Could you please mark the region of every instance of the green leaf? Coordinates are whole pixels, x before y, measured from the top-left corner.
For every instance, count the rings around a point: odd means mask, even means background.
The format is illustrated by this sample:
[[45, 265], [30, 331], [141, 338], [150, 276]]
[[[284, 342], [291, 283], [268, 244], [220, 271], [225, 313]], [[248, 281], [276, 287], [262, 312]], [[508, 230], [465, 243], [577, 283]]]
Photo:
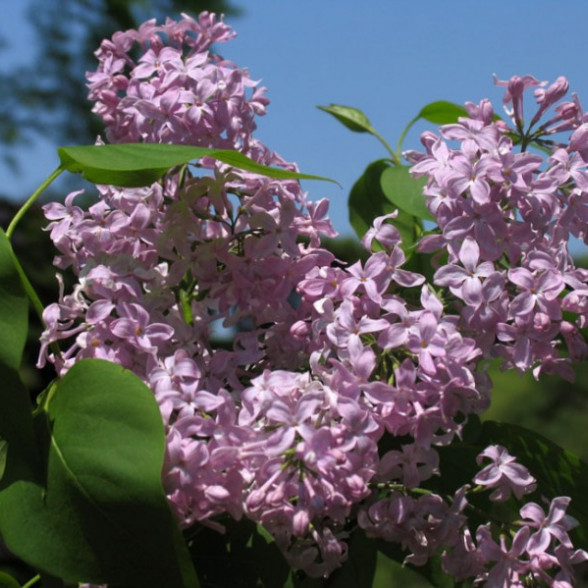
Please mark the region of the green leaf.
[[[382, 175], [390, 166], [389, 161], [384, 159], [372, 162], [352, 187], [349, 198], [349, 204], [350, 222], [357, 235], [361, 238], [371, 226], [375, 218], [392, 212], [398, 208], [393, 205], [382, 190], [381, 181]], [[408, 258], [412, 252], [416, 238], [417, 219], [404, 211], [399, 211], [398, 217], [389, 221], [399, 230], [403, 241], [402, 246]]]
[[436, 221], [429, 211], [426, 205], [426, 198], [423, 193], [423, 189], [426, 184], [425, 178], [414, 178], [410, 175], [408, 166], [390, 166], [382, 172], [381, 183], [382, 190], [386, 198], [394, 205], [405, 212], [417, 218], [427, 220]]
[[271, 168], [258, 163], [236, 151], [182, 145], [137, 143], [125, 143], [123, 144], [63, 147], [58, 148], [61, 167], [73, 173], [81, 173], [84, 178], [96, 184], [136, 187], [152, 184], [162, 178], [171, 168], [182, 165], [203, 157], [211, 157], [237, 168], [277, 179], [305, 179], [322, 180], [337, 183], [333, 180], [319, 176], [304, 174], [278, 168]]
[[28, 301], [22, 285], [20, 275], [16, 267], [12, 248], [4, 232], [0, 229], [0, 382], [0, 437], [2, 445], [0, 460], [0, 480], [8, 469], [16, 469], [33, 477], [39, 466], [28, 391], [22, 385], [18, 372], [21, 362], [28, 326]]
[[[460, 117], [470, 118], [467, 111], [463, 106], [447, 101], [440, 100], [430, 103], [423, 107], [417, 116], [417, 119], [421, 118], [438, 125], [457, 123]], [[493, 121], [501, 120], [500, 116], [494, 113]]]
[[0, 362], [11, 368], [18, 370], [21, 364], [23, 351], [28, 331], [28, 300], [21, 283], [21, 279], [14, 261], [14, 254], [9, 241], [4, 232], [0, 228]]
[[430, 103], [423, 107], [417, 116], [435, 124], [449, 124], [458, 122], [458, 117], [469, 117], [467, 111], [463, 106], [444, 100]]
[[375, 131], [366, 115], [360, 110], [356, 108], [340, 105], [332, 104], [328, 106], [318, 106], [319, 109], [332, 115], [347, 128], [354, 132], [375, 134]]
[[13, 577], [6, 573], [0, 571], [0, 588], [21, 588], [19, 583]]
[[222, 534], [214, 530], [196, 526], [194, 535], [189, 544], [191, 553], [200, 579], [204, 586], [210, 586], [242, 588], [261, 586], [268, 588], [282, 588], [286, 582], [290, 571], [288, 564], [280, 552], [272, 536], [246, 518], [236, 521], [231, 516], [225, 516], [217, 521], [225, 527], [226, 532]]
[[396, 164], [400, 164], [400, 159], [387, 142], [373, 127], [365, 114], [360, 110], [356, 108], [340, 105], [332, 104], [328, 106], [318, 106], [319, 109], [332, 115], [347, 128], [354, 132], [363, 133], [369, 133], [378, 139], [389, 153], [391, 160]]
[[421, 578], [425, 579], [432, 586], [436, 588], [455, 588], [455, 582], [452, 577], [442, 571], [441, 558], [439, 555], [433, 555], [424, 565], [418, 566], [414, 566], [409, 563], [405, 566], [403, 562], [409, 552], [401, 547], [400, 543], [394, 542], [388, 542], [382, 539], [378, 539], [376, 544], [379, 552], [385, 555], [389, 559], [402, 565], [402, 579], [407, 583], [398, 585], [408, 585], [408, 581], [412, 580], [411, 586], [415, 584], [422, 585]]
[[161, 483], [161, 475], [164, 453], [164, 432], [160, 412], [152, 393], [139, 378], [116, 364], [100, 360], [87, 359], [75, 364], [60, 382], [49, 402], [49, 417], [47, 424], [50, 428], [46, 484], [40, 484], [28, 470], [11, 467], [11, 446], [9, 442], [7, 471], [0, 487], [0, 532], [10, 550], [29, 564], [51, 575], [73, 582], [107, 583], [123, 587], [156, 586], [191, 588], [198, 584], [185, 544], [169, 509]]
[[[16, 477], [39, 482], [43, 469], [40, 462], [33, 422], [31, 405], [28, 392], [20, 380], [19, 373], [0, 362], [0, 380], [2, 384], [0, 388], [0, 437], [3, 443], [2, 452], [2, 475], [0, 479], [0, 489], [12, 481]], [[3, 507], [2, 495], [0, 491], [0, 517], [1, 519]], [[0, 536], [2, 533], [2, 526], [0, 522]]]
[[348, 557], [343, 566], [339, 568], [330, 576], [327, 584], [328, 588], [344, 588], [371, 587], [375, 573], [377, 557], [377, 543], [375, 539], [371, 538], [367, 538], [362, 530], [358, 529], [351, 536], [348, 542], [349, 548]]

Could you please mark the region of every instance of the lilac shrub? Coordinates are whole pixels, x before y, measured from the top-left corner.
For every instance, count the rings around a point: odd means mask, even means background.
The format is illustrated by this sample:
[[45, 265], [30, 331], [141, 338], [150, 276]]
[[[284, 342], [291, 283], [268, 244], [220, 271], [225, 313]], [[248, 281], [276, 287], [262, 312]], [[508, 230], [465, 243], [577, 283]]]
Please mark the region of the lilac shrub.
[[[419, 566], [441, 552], [445, 571], [459, 579], [471, 577], [493, 586], [521, 585], [532, 577], [560, 587], [572, 585], [572, 566], [588, 558], [588, 553], [574, 549], [567, 533], [575, 523], [565, 512], [570, 499], [554, 497], [547, 511], [533, 501], [522, 506], [519, 521], [497, 527], [492, 520], [470, 531], [468, 524], [469, 495], [488, 490], [490, 500], [522, 499], [536, 488], [535, 479], [504, 447], [492, 446], [479, 455], [479, 463], [489, 460], [470, 484], [456, 488], [452, 497], [426, 490], [426, 482], [441, 474], [438, 449], [461, 437], [468, 418], [489, 407], [491, 383], [481, 366], [488, 358], [501, 357], [505, 367], [571, 376], [570, 360], [586, 356], [586, 345], [579, 330], [585, 326], [588, 273], [575, 267], [566, 247], [570, 235], [586, 239], [588, 126], [577, 101], [560, 104], [537, 136], [573, 130], [570, 144], [557, 145], [546, 159], [525, 150], [530, 139], [523, 131], [522, 96], [525, 89], [535, 86], [539, 110], [533, 124], [568, 90], [563, 79], [546, 88], [530, 77], [505, 82], [515, 129], [494, 121], [491, 104], [467, 105], [470, 117], [423, 136], [424, 154], [410, 153], [414, 173], [428, 177], [425, 195], [440, 228], [420, 241], [423, 252], [444, 251], [449, 255], [428, 285], [423, 276], [403, 268], [406, 260], [393, 215], [377, 218], [363, 240], [369, 259], [344, 268], [321, 244], [321, 238], [336, 235], [327, 217], [328, 201], [311, 202], [296, 181], [265, 178], [205, 158], [195, 167], [172, 170], [163, 181], [144, 188], [98, 187], [99, 200], [85, 211], [75, 203], [79, 193], [44, 207], [59, 269], [72, 268], [79, 281], [45, 310], [40, 365], [50, 360], [61, 375], [82, 358], [106, 358], [134, 371], [153, 391], [166, 426], [167, 444], [163, 481], [172, 510], [183, 529], [199, 523], [223, 531], [222, 515], [249, 519], [263, 526], [273, 537], [292, 568], [316, 577], [327, 576], [347, 559], [347, 540], [358, 525], [367, 535], [398, 543], [409, 552], [405, 560]], [[94, 112], [104, 120], [107, 142], [160, 142], [236, 149], [262, 164], [296, 169], [253, 137], [256, 116], [265, 114], [268, 99], [249, 73], [211, 51], [211, 44], [229, 41], [235, 34], [222, 20], [204, 12], [196, 19], [148, 23], [103, 41], [97, 53], [98, 70], [87, 75]], [[67, 346], [61, 355], [54, 354], [49, 344], [61, 341]], [[235, 330], [225, 342], [219, 327]], [[383, 450], [385, 439], [397, 444]]]

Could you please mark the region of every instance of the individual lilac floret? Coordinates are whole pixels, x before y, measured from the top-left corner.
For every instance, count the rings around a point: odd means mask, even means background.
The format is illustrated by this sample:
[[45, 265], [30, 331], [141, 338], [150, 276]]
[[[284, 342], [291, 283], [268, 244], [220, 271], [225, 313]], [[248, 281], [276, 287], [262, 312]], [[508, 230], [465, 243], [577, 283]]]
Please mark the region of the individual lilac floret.
[[527, 546], [527, 551], [533, 555], [542, 553], [548, 549], [552, 539], [556, 539], [560, 544], [569, 549], [573, 547], [572, 543], [567, 532], [579, 524], [572, 516], [566, 514], [566, 510], [571, 500], [570, 497], [556, 497], [551, 503], [547, 515], [546, 515], [542, 507], [537, 504], [532, 502], [525, 505], [520, 509], [520, 514], [527, 526], [531, 527], [534, 531], [530, 537]]
[[476, 484], [495, 489], [490, 496], [490, 500], [499, 501], [508, 500], [512, 492], [518, 499], [534, 490], [536, 481], [523, 465], [516, 463], [516, 458], [510, 455], [505, 448], [499, 445], [494, 445], [486, 448], [477, 458], [477, 463], [481, 464], [484, 458], [488, 458], [493, 462], [481, 470], [473, 480]]

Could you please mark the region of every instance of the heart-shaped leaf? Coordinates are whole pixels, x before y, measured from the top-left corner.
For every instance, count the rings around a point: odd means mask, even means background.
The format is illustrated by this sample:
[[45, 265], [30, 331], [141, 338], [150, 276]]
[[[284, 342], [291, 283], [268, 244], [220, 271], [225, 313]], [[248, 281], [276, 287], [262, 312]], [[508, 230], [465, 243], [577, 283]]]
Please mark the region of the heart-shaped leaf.
[[[392, 203], [382, 189], [382, 175], [391, 167], [389, 160], [378, 160], [371, 163], [353, 186], [348, 201], [350, 222], [357, 235], [361, 238], [371, 226], [375, 218], [393, 212], [400, 207]], [[417, 232], [416, 227], [418, 222], [416, 218], [400, 209], [397, 216], [389, 221], [396, 227], [402, 238], [402, 247], [408, 258], [413, 252]]]
[[381, 183], [381, 188], [387, 199], [399, 209], [417, 218], [425, 220], [435, 221], [434, 217], [430, 213], [426, 205], [426, 198], [423, 193], [423, 189], [426, 183], [425, 178], [413, 178], [409, 172], [410, 167], [404, 166], [389, 166], [382, 172]]
[[[47, 436], [48, 463], [45, 483], [40, 483], [30, 469], [10, 467], [10, 444], [8, 450], [8, 465], [0, 490], [0, 532], [10, 550], [34, 567], [70, 582], [88, 581], [127, 587], [159, 586], [189, 588], [199, 586], [182, 536], [171, 514], [162, 488], [161, 477], [165, 444], [161, 415], [152, 393], [138, 377], [116, 364], [100, 360], [86, 359], [74, 365], [57, 386], [48, 403]], [[47, 418], [44, 412], [38, 418]]]

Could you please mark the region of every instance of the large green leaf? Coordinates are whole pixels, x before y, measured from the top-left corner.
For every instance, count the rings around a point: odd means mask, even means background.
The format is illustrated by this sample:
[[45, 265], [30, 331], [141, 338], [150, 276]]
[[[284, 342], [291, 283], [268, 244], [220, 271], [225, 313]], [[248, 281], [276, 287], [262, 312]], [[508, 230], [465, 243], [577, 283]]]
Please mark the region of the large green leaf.
[[123, 144], [63, 147], [58, 148], [61, 167], [73, 173], [81, 173], [83, 177], [92, 182], [98, 184], [132, 187], [148, 185], [158, 180], [171, 168], [205, 157], [211, 157], [237, 168], [277, 179], [309, 179], [336, 182], [327, 178], [294, 172], [279, 168], [271, 168], [258, 163], [236, 151], [181, 145], [141, 143], [124, 143]]
[[382, 172], [381, 185], [383, 193], [390, 202], [401, 210], [417, 218], [427, 220], [436, 221], [429, 211], [426, 205], [426, 198], [423, 193], [423, 189], [426, 183], [425, 178], [414, 178], [410, 175], [408, 166], [390, 166]]
[[31, 471], [11, 467], [9, 446], [7, 471], [0, 487], [0, 531], [10, 550], [38, 569], [71, 582], [87, 581], [125, 587], [149, 587], [192, 588], [198, 584], [185, 544], [168, 507], [161, 483], [161, 475], [164, 453], [164, 430], [158, 407], [150, 390], [132, 373], [115, 364], [100, 360], [83, 360], [74, 366], [59, 383], [48, 402], [48, 463], [45, 484], [39, 484]]
[[21, 283], [21, 279], [14, 261], [14, 254], [9, 241], [4, 232], [0, 228], [0, 362], [14, 369], [19, 369], [28, 329], [28, 300]]
[[[382, 189], [381, 175], [391, 167], [388, 160], [383, 159], [371, 162], [352, 188], [349, 198], [349, 206], [350, 222], [356, 233], [361, 238], [371, 226], [375, 218], [397, 210], [397, 206], [391, 203]], [[416, 238], [417, 218], [399, 209], [398, 216], [390, 221], [399, 231], [403, 241], [402, 246], [408, 257], [412, 251]]]

